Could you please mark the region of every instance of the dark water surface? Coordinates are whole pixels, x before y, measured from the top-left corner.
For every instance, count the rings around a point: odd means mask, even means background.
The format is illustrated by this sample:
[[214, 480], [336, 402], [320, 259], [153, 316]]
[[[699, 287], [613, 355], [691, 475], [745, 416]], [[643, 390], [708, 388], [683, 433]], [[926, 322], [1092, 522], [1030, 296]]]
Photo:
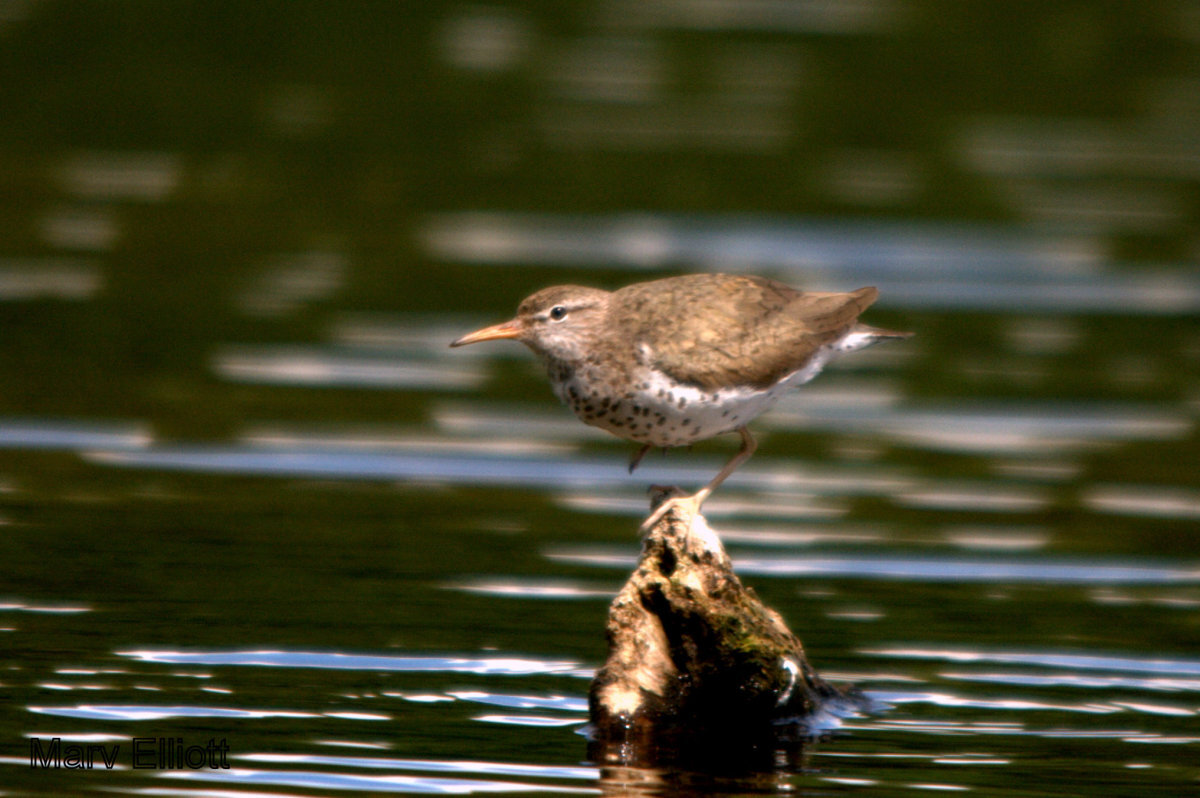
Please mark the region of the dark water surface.
[[[1082, 796], [1186, 795], [1200, 788], [1200, 5], [1193, 2], [1027, 5], [875, 1], [792, 3], [409, 4], [48, 2], [0, 3], [0, 752], [0, 794], [215, 796], [520, 793]], [[615, 286], [663, 274], [715, 269], [766, 274], [811, 289], [881, 288], [870, 322], [917, 334], [846, 358], [756, 423], [760, 450], [705, 506], [743, 579], [790, 622], [820, 673], [874, 698], [878, 711], [821, 719], [822, 737], [754, 773], [602, 768], [586, 761], [586, 688], [604, 653], [606, 606], [635, 562], [649, 483], [703, 484], [733, 450], [732, 438], [648, 458], [633, 477], [624, 468], [633, 448], [581, 424], [555, 402], [527, 351], [508, 343], [449, 350], [455, 336], [509, 316], [526, 293], [556, 281]]]

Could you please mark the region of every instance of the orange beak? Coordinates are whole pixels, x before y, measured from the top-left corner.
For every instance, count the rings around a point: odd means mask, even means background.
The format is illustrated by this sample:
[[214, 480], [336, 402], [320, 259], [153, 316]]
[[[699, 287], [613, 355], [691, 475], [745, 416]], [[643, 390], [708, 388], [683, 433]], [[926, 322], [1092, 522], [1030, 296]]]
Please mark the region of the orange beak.
[[524, 330], [524, 324], [517, 318], [506, 322], [486, 327], [466, 335], [452, 342], [449, 346], [456, 347], [490, 340], [518, 338]]

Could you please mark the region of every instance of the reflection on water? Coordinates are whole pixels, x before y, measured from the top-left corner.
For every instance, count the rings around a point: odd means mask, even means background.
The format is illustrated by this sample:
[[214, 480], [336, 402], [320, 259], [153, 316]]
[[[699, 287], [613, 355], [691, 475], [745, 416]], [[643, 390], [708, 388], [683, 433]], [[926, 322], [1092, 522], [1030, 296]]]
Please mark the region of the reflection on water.
[[847, 432], [860, 431], [883, 436], [896, 444], [946, 451], [998, 456], [1006, 454], [1058, 455], [1126, 440], [1183, 440], [1194, 430], [1194, 419], [1178, 408], [1152, 405], [1134, 406], [1079, 404], [1036, 405], [1028, 402], [1013, 406], [969, 407], [960, 403], [938, 407], [902, 408], [891, 407], [873, 412], [854, 407], [809, 407], [799, 395], [765, 419], [767, 424], [783, 429], [804, 428]]
[[48, 606], [33, 605], [21, 602], [9, 602], [0, 602], [0, 612], [26, 612], [60, 614], [70, 614], [91, 612], [93, 608], [84, 606], [64, 606], [60, 605]]
[[81, 199], [95, 199], [149, 202], [161, 202], [177, 189], [182, 180], [183, 160], [182, 155], [162, 152], [89, 151], [75, 153], [64, 159], [55, 170], [54, 179], [66, 194]]
[[[1200, 675], [1200, 660], [1175, 659], [1150, 656], [1137, 657], [1037, 652], [969, 650], [955, 648], [937, 649], [896, 648], [892, 647], [865, 652], [885, 657], [922, 658], [966, 663], [985, 662], [1010, 664], [1037, 665], [1049, 668], [1060, 668], [1073, 671], [1089, 671], [1100, 670], [1131, 673], [1153, 673], [1179, 676], [1190, 675]], [[1148, 681], [1140, 687], [1153, 686], [1154, 682]]]
[[1134, 485], [1119, 486], [1111, 485], [1100, 485], [1085, 493], [1084, 503], [1095, 510], [1124, 515], [1132, 515], [1193, 520], [1200, 520], [1200, 491], [1183, 488], [1162, 488]]
[[312, 755], [258, 754], [245, 757], [249, 761], [280, 763], [298, 763], [412, 770], [435, 772], [468, 773], [532, 777], [552, 777], [591, 780], [596, 778], [597, 773], [594, 768], [574, 767], [536, 767], [510, 763], [473, 761], [469, 762], [443, 762], [381, 758], [335, 757]]
[[1193, 269], [1121, 271], [1104, 264], [1093, 252], [1078, 251], [1073, 242], [997, 229], [897, 226], [876, 223], [659, 217], [586, 218], [477, 212], [432, 218], [424, 234], [427, 247], [439, 258], [490, 265], [534, 263], [578, 268], [616, 262], [639, 268], [663, 268], [686, 263], [724, 271], [767, 271], [813, 289], [844, 287], [846, 282], [877, 285], [889, 305], [902, 308], [1068, 313], [1114, 312], [1156, 314], [1196, 313], [1200, 308], [1200, 278]]
[[450, 390], [477, 386], [483, 382], [484, 374], [477, 369], [467, 366], [440, 368], [431, 363], [400, 363], [396, 357], [349, 355], [297, 349], [258, 351], [244, 347], [220, 354], [214, 364], [214, 371], [221, 377], [234, 381], [334, 387], [363, 387], [416, 390], [437, 388]]
[[[1029, 291], [1029, 284], [1067, 274], [1096, 279], [1103, 264], [1095, 251], [1073, 245], [1077, 239], [1016, 232], [1010, 228], [997, 228], [735, 216], [725, 217], [683, 217], [670, 215], [562, 216], [489, 212], [472, 212], [431, 216], [422, 232], [426, 246], [441, 258], [496, 266], [531, 261], [554, 266], [588, 266], [616, 262], [633, 267], [659, 268], [672, 264], [699, 264], [722, 270], [768, 270], [778, 273], [821, 275], [828, 279], [850, 278], [872, 284], [900, 275], [919, 284], [917, 290], [936, 291], [932, 278], [951, 281], [974, 279], [1011, 282], [1014, 291]], [[882, 296], [897, 300], [891, 286]]]
[[[144, 794], [288, 794], [286, 790], [389, 793], [676, 791], [680, 772], [579, 767], [586, 729], [586, 685], [602, 658], [603, 608], [635, 561], [648, 483], [702, 484], [724, 460], [721, 441], [653, 457], [628, 474], [629, 447], [579, 423], [549, 398], [525, 352], [498, 348], [459, 360], [445, 345], [474, 319], [346, 314], [330, 326], [325, 344], [221, 344], [200, 368], [222, 386], [305, 401], [389, 392], [422, 403], [419, 417], [362, 418], [255, 411], [224, 437], [200, 443], [160, 432], [153, 421], [0, 417], [6, 556], [18, 578], [0, 605], [2, 634], [17, 642], [56, 640], [5, 680], [17, 689], [11, 728], [18, 737], [126, 747], [135, 735], [230, 740], [230, 770], [135, 771], [126, 763], [80, 789], [135, 789]], [[1200, 502], [1194, 480], [1162, 459], [1194, 447], [1195, 407], [1151, 394], [963, 400], [952, 392], [923, 394], [906, 375], [938, 373], [936, 335], [832, 371], [756, 423], [763, 446], [706, 506], [740, 573], [793, 623], [822, 674], [863, 691], [873, 710], [818, 719], [823, 742], [775, 753], [777, 773], [740, 776], [717, 790], [989, 791], [1055, 774], [1054, 762], [1081, 756], [1115, 795], [1195, 782], [1191, 760], [1200, 681], [1190, 617], [1200, 602], [1200, 563], [1191, 534]], [[1076, 316], [1001, 325], [1000, 346], [1049, 373], [1062, 357], [1086, 356], [1097, 341]], [[39, 503], [38, 469], [55, 469], [81, 485], [62, 506]], [[1168, 357], [1187, 363], [1186, 338], [1173, 337]], [[3, 767], [25, 776], [29, 762], [9, 757]], [[463, 740], [476, 741], [479, 755], [463, 758]], [[484, 398], [498, 388], [514, 400]]]
[[70, 451], [83, 451], [94, 448], [111, 449], [144, 448], [152, 444], [153, 438], [148, 425], [139, 423], [59, 421], [36, 419], [4, 419], [0, 424], [0, 448], [27, 449], [62, 449]]
[[56, 257], [55, 258], [25, 259], [0, 258], [0, 301], [24, 301], [50, 298], [74, 300], [86, 300], [94, 297], [104, 284], [103, 275], [98, 266], [86, 261]]
[[148, 662], [188, 664], [350, 669], [362, 669], [375, 671], [462, 672], [490, 675], [496, 674], [521, 675], [556, 673], [576, 673], [579, 667], [578, 663], [555, 661], [542, 661], [509, 657], [410, 657], [310, 652], [281, 651], [185, 652], [141, 650], [137, 651], [115, 652], [120, 655]]
[[[925, 583], [948, 582], [991, 582], [1007, 584], [1034, 583], [1063, 584], [1200, 584], [1200, 562], [1189, 566], [1177, 567], [1151, 563], [1107, 563], [1097, 560], [1048, 562], [1043, 558], [1026, 561], [998, 561], [993, 558], [955, 558], [931, 555], [909, 557], [894, 555], [809, 556], [793, 557], [774, 555], [769, 558], [734, 556], [736, 570], [741, 574], [797, 578], [802, 577], [912, 580]], [[549, 558], [562, 562], [631, 570], [637, 559], [629, 553], [561, 549], [546, 553]]]
[[[214, 780], [234, 786], [285, 786], [316, 790], [354, 790], [378, 793], [405, 793], [462, 794], [508, 792], [534, 793], [545, 792], [576, 794], [597, 794], [599, 790], [558, 785], [513, 781], [495, 781], [482, 779], [396, 775], [379, 776], [354, 773], [353, 768], [373, 768], [377, 766], [350, 759], [328, 758], [333, 761], [319, 763], [348, 769], [344, 772], [316, 771], [301, 768], [282, 770], [259, 770], [248, 768], [240, 768], [223, 771], [194, 770], [169, 774], [175, 778], [194, 780]], [[555, 778], [559, 775], [538, 773], [533, 775]], [[289, 760], [282, 764], [308, 764]], [[391, 767], [386, 762], [377, 767]]]
[[457, 589], [480, 594], [526, 598], [544, 598], [552, 600], [581, 599], [602, 599], [608, 602], [615, 596], [618, 588], [615, 584], [608, 587], [598, 587], [558, 580], [547, 582], [540, 582], [526, 578], [521, 578], [509, 581], [493, 580], [483, 580], [451, 586]]
[[246, 719], [256, 719], [276, 717], [307, 717], [307, 714], [289, 711], [185, 706], [118, 706], [85, 704], [71, 707], [28, 706], [27, 711], [39, 714], [95, 720], [140, 721], [170, 719], [186, 717], [204, 717]]

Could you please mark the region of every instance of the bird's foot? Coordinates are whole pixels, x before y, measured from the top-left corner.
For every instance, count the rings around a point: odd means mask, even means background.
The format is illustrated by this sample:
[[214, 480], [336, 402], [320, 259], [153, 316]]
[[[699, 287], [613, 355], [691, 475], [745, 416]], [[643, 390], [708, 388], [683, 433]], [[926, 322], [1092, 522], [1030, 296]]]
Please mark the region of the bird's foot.
[[652, 444], [645, 444], [635, 453], [630, 462], [628, 468], [628, 472], [632, 474], [645, 456], [652, 448]]
[[651, 486], [651, 492], [663, 492], [667, 494], [641, 524], [639, 530], [643, 536], [649, 533], [657, 523], [673, 510], [677, 510], [689, 517], [699, 514], [702, 503], [708, 496], [711, 491], [704, 489], [692, 495], [685, 495], [677, 488], [665, 488], [661, 486]]

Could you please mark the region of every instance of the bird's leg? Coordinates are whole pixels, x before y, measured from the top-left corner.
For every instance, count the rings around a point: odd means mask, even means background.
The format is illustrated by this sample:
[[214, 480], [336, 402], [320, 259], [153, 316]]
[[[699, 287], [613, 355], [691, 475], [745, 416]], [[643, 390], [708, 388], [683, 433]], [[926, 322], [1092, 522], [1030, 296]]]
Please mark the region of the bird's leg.
[[628, 470], [631, 475], [647, 453], [651, 450], [652, 446], [651, 444], [644, 444], [635, 454], [629, 463]]
[[698, 514], [703, 503], [721, 483], [733, 473], [736, 469], [753, 455], [757, 446], [755, 439], [746, 426], [737, 428], [742, 440], [741, 448], [709, 483], [693, 495], [666, 499], [641, 524], [640, 529], [643, 534], [648, 533], [653, 526], [672, 509], [678, 508], [693, 515]]

